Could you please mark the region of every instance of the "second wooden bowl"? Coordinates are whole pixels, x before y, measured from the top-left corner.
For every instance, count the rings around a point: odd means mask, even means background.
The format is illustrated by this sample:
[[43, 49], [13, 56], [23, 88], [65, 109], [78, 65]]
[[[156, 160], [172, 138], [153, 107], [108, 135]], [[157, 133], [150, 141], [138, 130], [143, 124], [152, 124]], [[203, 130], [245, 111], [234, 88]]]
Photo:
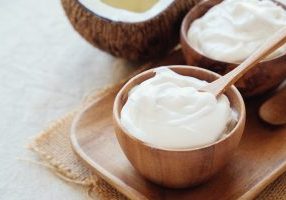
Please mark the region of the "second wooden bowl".
[[[258, 64], [259, 65], [251, 70], [239, 80], [236, 84], [237, 87], [243, 95], [247, 97], [256, 95], [264, 92], [279, 85], [286, 77], [286, 54], [271, 60], [266, 60]], [[186, 60], [188, 65], [193, 65], [205, 68], [218, 73], [222, 75], [227, 73], [236, 67], [238, 64], [234, 63], [230, 63], [217, 60], [210, 58], [194, 49], [188, 41], [187, 34], [188, 30], [191, 25], [193, 21], [203, 16], [209, 9], [218, 4], [224, 0], [205, 0], [195, 6], [185, 17], [182, 23], [181, 30], [181, 44], [184, 56]], [[280, 5], [285, 8], [281, 3]]]
[[[128, 98], [128, 93], [133, 87], [154, 76], [156, 72], [152, 69], [140, 74], [129, 80], [119, 92], [116, 97], [113, 110], [114, 126], [117, 138], [123, 151], [131, 163], [139, 172], [142, 175], [153, 182], [171, 188], [181, 188], [195, 185], [207, 180], [222, 168], [231, 158], [235, 149], [238, 145], [244, 129], [245, 121], [245, 108], [243, 100], [237, 89], [233, 86], [229, 89], [225, 93], [229, 99], [232, 107], [238, 114], [238, 121], [233, 129], [224, 137], [216, 142], [199, 148], [179, 149], [168, 149], [146, 143], [136, 138], [126, 131], [122, 126], [120, 120], [120, 114], [122, 109]], [[170, 69], [182, 75], [196, 77], [196, 78], [210, 82], [218, 78], [219, 75], [211, 71], [195, 67], [185, 66], [169, 66]]]

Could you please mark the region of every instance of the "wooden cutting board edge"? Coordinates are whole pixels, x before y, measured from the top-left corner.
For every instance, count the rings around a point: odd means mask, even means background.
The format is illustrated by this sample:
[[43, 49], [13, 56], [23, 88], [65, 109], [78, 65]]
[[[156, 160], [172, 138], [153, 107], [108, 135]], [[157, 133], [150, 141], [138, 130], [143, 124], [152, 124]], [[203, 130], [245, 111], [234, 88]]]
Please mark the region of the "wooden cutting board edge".
[[[75, 153], [82, 162], [90, 169], [95, 172], [98, 176], [102, 178], [124, 195], [133, 200], [148, 200], [148, 198], [143, 195], [133, 188], [129, 186], [96, 163], [91, 160], [82, 150], [77, 141], [75, 137], [75, 133], [71, 132], [70, 139], [72, 144], [72, 148]], [[286, 171], [286, 163], [284, 163], [275, 170], [271, 172], [271, 174], [262, 180], [251, 189], [242, 196], [237, 199], [248, 200], [253, 199], [260, 193], [270, 184]], [[76, 129], [72, 126], [75, 126], [80, 119], [79, 117], [85, 112], [93, 107], [100, 99], [104, 98], [104, 96], [109, 94], [111, 90], [106, 89], [102, 96], [99, 96], [87, 106], [78, 113], [76, 115], [72, 123], [71, 131]], [[120, 83], [111, 88], [120, 87], [121, 83]]]
[[[129, 198], [133, 200], [150, 200], [147, 198], [136, 190], [126, 184], [115, 176], [110, 173], [102, 167], [96, 163], [91, 160], [84, 152], [79, 145], [76, 138], [75, 137], [75, 133], [71, 130], [75, 130], [74, 126], [75, 126], [80, 119], [80, 116], [85, 112], [91, 108], [99, 100], [109, 93], [108, 88], [101, 97], [98, 97], [91, 103], [79, 112], [76, 115], [72, 122], [70, 137], [70, 138], [72, 149], [80, 160], [84, 163], [86, 167], [87, 167], [96, 173], [96, 175], [100, 176], [102, 178], [108, 183], [115, 188], [120, 192]], [[119, 84], [114, 87], [121, 85]]]
[[[79, 158], [87, 167], [95, 172], [99, 176], [108, 182], [112, 186], [120, 192], [130, 198], [136, 200], [149, 200], [147, 198], [136, 190], [131, 187], [127, 185], [122, 181], [111, 174], [106, 170], [96, 163], [91, 160], [81, 149], [74, 136], [74, 133], [70, 133], [70, 137], [72, 145], [72, 149]], [[143, 65], [136, 70], [132, 73], [125, 79], [116, 84], [111, 87], [107, 88], [99, 95], [89, 104], [77, 114], [72, 123], [72, 125], [75, 125], [82, 113], [89, 109], [98, 101], [106, 96], [111, 93], [119, 90], [125, 82], [135, 75], [143, 71], [151, 68], [155, 66], [160, 66], [165, 63], [168, 59], [172, 60], [176, 57], [180, 58], [178, 51], [170, 52], [170, 57], [166, 57], [168, 58], [162, 62], [161, 60], [147, 63]], [[283, 164], [262, 180], [251, 189], [238, 199], [252, 199], [256, 197], [260, 193], [271, 183], [275, 180], [286, 171], [286, 163]], [[178, 64], [183, 64], [181, 59], [180, 61], [179, 59]], [[71, 130], [75, 130], [73, 127]]]
[[242, 196], [238, 199], [244, 200], [253, 199], [260, 193], [269, 185], [273, 182], [286, 171], [286, 165], [285, 161], [282, 165], [275, 170], [268, 176], [264, 178], [264, 179], [260, 181], [260, 183], [256, 185]]

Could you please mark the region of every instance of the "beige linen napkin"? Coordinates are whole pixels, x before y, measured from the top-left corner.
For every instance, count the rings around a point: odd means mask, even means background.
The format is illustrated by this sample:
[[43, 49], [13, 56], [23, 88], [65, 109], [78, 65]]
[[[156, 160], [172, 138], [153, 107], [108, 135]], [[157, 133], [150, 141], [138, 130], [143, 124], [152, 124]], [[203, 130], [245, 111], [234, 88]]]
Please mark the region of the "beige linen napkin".
[[[98, 197], [104, 200], [122, 200], [127, 198], [103, 180], [99, 178], [88, 169], [76, 156], [72, 150], [69, 139], [69, 132], [72, 121], [78, 109], [79, 110], [97, 97], [104, 94], [110, 90], [108, 88], [96, 94], [91, 95], [83, 101], [82, 105], [81, 105], [73, 111], [55, 122], [35, 138], [29, 146], [33, 151], [39, 155], [44, 165], [61, 178], [69, 182], [80, 185], [85, 186], [90, 197], [94, 198]], [[280, 177], [273, 183], [266, 188], [257, 198], [259, 200], [286, 200], [286, 173]]]

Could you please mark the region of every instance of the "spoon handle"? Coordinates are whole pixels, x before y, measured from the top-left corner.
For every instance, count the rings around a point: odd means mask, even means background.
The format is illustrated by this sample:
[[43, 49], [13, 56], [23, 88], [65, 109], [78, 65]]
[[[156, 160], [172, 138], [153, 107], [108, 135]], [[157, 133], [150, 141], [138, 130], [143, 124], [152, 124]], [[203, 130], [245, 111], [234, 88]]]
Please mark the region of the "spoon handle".
[[239, 79], [248, 71], [254, 67], [257, 63], [273, 52], [284, 44], [286, 43], [286, 27], [284, 27], [267, 40], [264, 44], [249, 57], [238, 66], [234, 69], [220, 78], [213, 82], [202, 88], [201, 87], [201, 91], [206, 91], [211, 93], [217, 96], [222, 93]]

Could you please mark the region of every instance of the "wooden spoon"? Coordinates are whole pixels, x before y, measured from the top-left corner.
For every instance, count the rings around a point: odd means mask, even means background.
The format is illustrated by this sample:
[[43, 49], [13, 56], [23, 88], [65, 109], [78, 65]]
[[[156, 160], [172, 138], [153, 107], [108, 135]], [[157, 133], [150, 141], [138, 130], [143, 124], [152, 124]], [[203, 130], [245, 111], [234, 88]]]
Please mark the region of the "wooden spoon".
[[259, 112], [259, 116], [266, 122], [275, 125], [281, 125], [286, 124], [286, 85], [285, 87], [277, 92], [274, 96], [269, 99], [260, 107]]
[[270, 38], [256, 51], [254, 53], [238, 66], [234, 69], [220, 78], [201, 88], [200, 87], [200, 91], [210, 92], [216, 96], [220, 95], [221, 94], [228, 88], [244, 75], [245, 73], [251, 69], [258, 63], [267, 56], [286, 43], [286, 27], [284, 27], [276, 33]]

